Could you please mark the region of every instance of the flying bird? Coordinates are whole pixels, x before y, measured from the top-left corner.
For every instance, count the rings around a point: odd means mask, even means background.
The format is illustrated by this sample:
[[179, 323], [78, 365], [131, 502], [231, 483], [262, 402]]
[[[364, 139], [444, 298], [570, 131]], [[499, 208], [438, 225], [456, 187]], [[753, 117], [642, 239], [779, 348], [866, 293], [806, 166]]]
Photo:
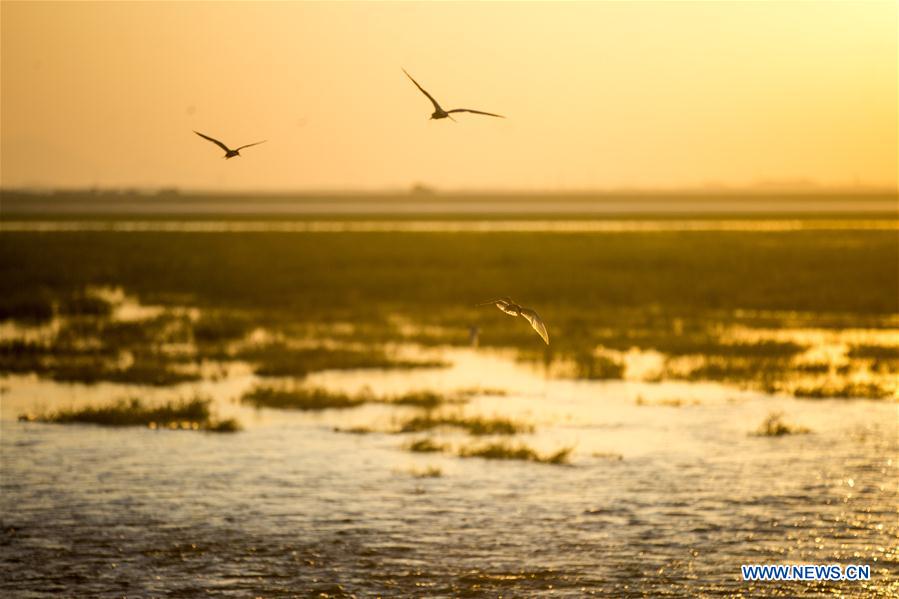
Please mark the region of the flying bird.
[[403, 71], [407, 76], [424, 95], [430, 100], [433, 105], [435, 110], [430, 117], [432, 119], [438, 119], [449, 118], [454, 121], [450, 115], [453, 113], [467, 112], [477, 114], [501, 118], [506, 118], [501, 115], [472, 109], [460, 108], [449, 110], [444, 110], [434, 98], [425, 90], [417, 82], [404, 68]]
[[222, 142], [213, 138], [196, 131], [193, 132], [199, 136], [215, 144], [225, 151], [224, 159], [229, 159], [240, 155], [240, 150], [246, 148], [264, 143], [266, 140], [244, 145], [232, 150], [229, 148]]
[[538, 314], [533, 309], [525, 308], [515, 303], [508, 297], [501, 298], [477, 304], [479, 306], [489, 305], [492, 304], [505, 313], [514, 316], [521, 316], [527, 320], [548, 346], [549, 342], [549, 336], [545, 324]]

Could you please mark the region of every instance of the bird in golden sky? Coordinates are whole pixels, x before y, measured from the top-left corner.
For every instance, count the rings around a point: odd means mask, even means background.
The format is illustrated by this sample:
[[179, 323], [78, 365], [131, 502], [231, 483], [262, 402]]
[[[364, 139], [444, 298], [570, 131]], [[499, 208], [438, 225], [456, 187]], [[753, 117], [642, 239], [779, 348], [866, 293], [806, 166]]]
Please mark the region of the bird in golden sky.
[[520, 316], [526, 319], [548, 346], [549, 343], [549, 336], [545, 325], [542, 319], [534, 310], [523, 307], [513, 302], [511, 298], [507, 297], [501, 298], [477, 304], [479, 306], [489, 305], [492, 304], [505, 313], [514, 316]]
[[432, 103], [435, 109], [430, 118], [433, 119], [438, 119], [449, 118], [454, 121], [450, 115], [453, 113], [467, 112], [477, 114], [501, 118], [505, 118], [504, 116], [497, 114], [471, 109], [459, 108], [448, 110], [444, 110], [434, 98], [425, 90], [417, 82], [404, 68], [403, 71], [407, 76], [415, 85]]
[[240, 150], [246, 148], [264, 143], [266, 140], [240, 146], [233, 150], [226, 146], [223, 142], [196, 131], [193, 132], [199, 136], [215, 144], [225, 151], [224, 159], [229, 159], [240, 155]]

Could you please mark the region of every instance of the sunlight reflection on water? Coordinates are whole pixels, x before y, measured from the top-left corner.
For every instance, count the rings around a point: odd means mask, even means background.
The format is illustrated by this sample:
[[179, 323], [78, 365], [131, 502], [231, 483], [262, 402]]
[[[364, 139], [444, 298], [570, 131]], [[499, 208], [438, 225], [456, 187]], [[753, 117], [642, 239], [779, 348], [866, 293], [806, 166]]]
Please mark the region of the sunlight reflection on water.
[[[526, 420], [537, 430], [520, 438], [543, 452], [574, 445], [571, 467], [411, 454], [401, 448], [410, 435], [336, 433], [331, 429], [359, 424], [385, 431], [414, 409], [375, 405], [313, 413], [251, 409], [234, 401], [259, 378], [239, 366], [223, 379], [156, 389], [111, 384], [71, 385], [18, 376], [2, 378], [2, 543], [3, 585], [43, 592], [75, 588], [88, 595], [199, 593], [286, 595], [301, 593], [412, 595], [553, 594], [574, 597], [591, 592], [621, 596], [702, 594], [725, 597], [749, 589], [738, 579], [739, 563], [834, 562], [871, 564], [871, 584], [832, 583], [827, 587], [854, 596], [890, 596], [897, 591], [896, 520], [897, 403], [866, 401], [804, 401], [710, 383], [560, 380], [547, 378], [541, 368], [515, 361], [508, 352], [441, 349], [454, 366], [444, 369], [320, 372], [305, 382], [337, 390], [393, 394], [416, 389], [450, 390], [482, 386], [507, 392], [476, 394], [462, 411]], [[248, 429], [236, 435], [49, 425], [14, 421], [19, 411], [52, 408], [137, 394], [157, 399], [197, 393], [213, 396], [219, 414], [239, 416]], [[768, 439], [749, 435], [773, 409], [782, 411], [814, 434]], [[755, 586], [753, 595], [808, 591], [806, 584]], [[436, 466], [443, 475], [423, 480], [409, 471]], [[436, 437], [457, 444], [469, 441], [462, 433], [440, 432]], [[676, 398], [688, 400], [682, 408], [656, 403]]]

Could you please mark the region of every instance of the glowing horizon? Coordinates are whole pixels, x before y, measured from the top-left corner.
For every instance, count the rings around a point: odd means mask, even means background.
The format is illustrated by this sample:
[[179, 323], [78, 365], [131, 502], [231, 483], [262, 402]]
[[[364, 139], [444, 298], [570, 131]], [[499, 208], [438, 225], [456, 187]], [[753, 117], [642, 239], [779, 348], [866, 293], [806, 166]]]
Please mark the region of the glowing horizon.
[[[895, 189], [897, 185], [897, 7], [893, 2], [492, 4], [374, 3], [1, 3], [0, 183], [3, 187], [184, 189], [216, 191], [395, 190], [421, 184], [439, 190], [591, 191], [709, 189]], [[401, 73], [404, 67], [446, 107], [463, 106], [507, 114], [507, 121], [463, 114], [457, 123], [427, 121], [432, 106]], [[194, 136], [195, 129], [235, 146], [267, 138], [269, 142], [226, 162], [217, 147]]]

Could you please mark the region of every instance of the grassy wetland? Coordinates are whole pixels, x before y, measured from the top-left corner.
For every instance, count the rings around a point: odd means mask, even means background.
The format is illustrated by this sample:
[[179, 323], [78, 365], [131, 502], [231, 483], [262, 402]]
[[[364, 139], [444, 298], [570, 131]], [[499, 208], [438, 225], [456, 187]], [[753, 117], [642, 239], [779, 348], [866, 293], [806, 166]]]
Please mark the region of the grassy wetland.
[[[257, 565], [271, 577], [264, 587], [278, 594], [275, 573], [287, 568], [284, 555], [303, 555], [294, 586], [344, 597], [332, 582], [351, 572], [385, 594], [409, 594], [428, 584], [438, 594], [515, 594], [525, 580], [532, 591], [576, 596], [584, 585], [609, 591], [627, 583], [644, 595], [696, 591], [684, 576], [699, 570], [711, 596], [737, 593], [732, 564], [787, 555], [794, 561], [871, 561], [883, 581], [898, 570], [894, 549], [895, 408], [899, 362], [899, 249], [894, 216], [877, 216], [878, 227], [857, 227], [848, 216], [833, 230], [680, 226], [668, 215], [664, 227], [631, 227], [624, 231], [454, 230], [452, 217], [430, 217], [428, 230], [395, 230], [384, 218], [332, 218], [327, 222], [381, 223], [387, 230], [197, 232], [154, 220], [137, 233], [77, 227], [83, 221], [68, 214], [65, 230], [39, 231], [28, 217], [0, 231], [0, 360], [4, 469], [30, 483], [17, 487], [4, 476], [4, 499], [49, 491], [44, 464], [79, 462], [71, 492], [82, 504], [51, 495], [49, 513], [101, 528], [113, 521], [78, 511], [98, 479], [116, 503], [131, 501], [179, 527], [152, 538], [127, 533], [147, 564], [190, 586], [183, 556], [212, 552], [230, 561], [270, 551]], [[550, 331], [548, 347], [523, 320], [476, 303], [506, 295], [538, 311]], [[9, 518], [9, 544], [21, 546], [18, 530], [42, 536], [44, 512], [38, 509]], [[629, 555], [637, 548], [649, 557], [646, 573], [606, 556], [586, 565], [577, 555]], [[198, 522], [190, 503], [222, 515], [213, 522]], [[88, 543], [101, 554], [116, 544], [96, 537]], [[401, 565], [411, 556], [427, 566], [407, 573]], [[684, 546], [719, 556], [683, 558]], [[896, 588], [888, 581], [870, 588], [885, 597]], [[299, 529], [310, 537], [301, 545], [288, 533]], [[456, 568], [445, 560], [448, 553], [469, 564]], [[400, 571], [376, 584], [372, 575]], [[148, 520], [132, 513], [134, 525], [146, 527]], [[778, 522], [758, 516], [777, 509]], [[174, 430], [232, 434], [174, 434]], [[773, 215], [753, 222], [782, 222]], [[378, 564], [359, 566], [366, 555]]]

